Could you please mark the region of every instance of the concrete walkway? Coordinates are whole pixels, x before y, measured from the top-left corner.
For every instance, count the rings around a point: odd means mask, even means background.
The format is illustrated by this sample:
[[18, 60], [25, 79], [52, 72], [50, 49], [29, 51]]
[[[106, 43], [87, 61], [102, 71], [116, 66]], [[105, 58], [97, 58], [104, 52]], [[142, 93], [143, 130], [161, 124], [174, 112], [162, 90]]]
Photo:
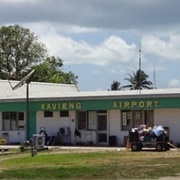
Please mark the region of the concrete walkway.
[[[113, 150], [118, 151], [123, 150], [127, 150], [126, 147], [102, 147], [86, 146], [45, 146], [49, 148], [47, 149], [57, 149], [72, 150], [87, 150], [85, 149], [94, 150]], [[20, 148], [20, 145], [0, 145], [0, 150], [5, 149], [16, 149]]]

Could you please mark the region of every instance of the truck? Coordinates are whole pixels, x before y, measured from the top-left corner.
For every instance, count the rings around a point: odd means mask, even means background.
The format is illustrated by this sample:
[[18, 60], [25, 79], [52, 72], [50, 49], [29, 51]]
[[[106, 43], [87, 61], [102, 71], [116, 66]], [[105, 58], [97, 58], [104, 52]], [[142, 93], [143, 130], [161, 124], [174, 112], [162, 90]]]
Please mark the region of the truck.
[[169, 143], [168, 145], [169, 139], [169, 133], [168, 128], [166, 128], [160, 125], [161, 126], [157, 126], [152, 129], [148, 131], [146, 130], [148, 129], [143, 129], [135, 128], [129, 131], [129, 142], [131, 146], [131, 150], [134, 151], [140, 151], [144, 148], [154, 148], [158, 151], [169, 150]]

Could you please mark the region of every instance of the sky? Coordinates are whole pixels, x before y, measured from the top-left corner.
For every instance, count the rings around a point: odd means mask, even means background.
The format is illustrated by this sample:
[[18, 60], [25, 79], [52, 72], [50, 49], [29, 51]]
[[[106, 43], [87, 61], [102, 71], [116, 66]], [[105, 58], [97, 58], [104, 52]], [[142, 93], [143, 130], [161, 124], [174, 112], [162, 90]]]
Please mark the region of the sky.
[[[141, 69], [149, 76], [148, 80], [152, 81], [154, 87], [159, 89], [164, 88], [180, 88], [180, 9], [180, 0], [88, 0], [0, 0], [0, 27], [17, 24], [25, 28], [29, 28], [38, 38], [38, 41], [45, 44], [48, 50], [49, 55], [59, 57], [63, 60], [63, 71], [71, 71], [78, 76], [78, 87], [80, 91], [91, 91], [106, 90], [110, 89], [113, 81], [118, 81], [123, 86], [130, 83], [124, 78], [127, 78], [139, 69], [139, 59], [141, 56]], [[141, 53], [138, 52], [141, 48]]]

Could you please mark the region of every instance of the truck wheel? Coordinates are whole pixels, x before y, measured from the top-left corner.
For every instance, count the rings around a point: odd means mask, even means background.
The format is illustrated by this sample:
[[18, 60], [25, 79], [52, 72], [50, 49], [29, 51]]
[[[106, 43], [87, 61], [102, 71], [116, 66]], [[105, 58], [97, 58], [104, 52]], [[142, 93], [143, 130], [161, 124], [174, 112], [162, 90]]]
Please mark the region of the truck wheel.
[[139, 145], [137, 143], [133, 143], [131, 146], [131, 150], [134, 151], [138, 151], [139, 149]]
[[157, 143], [156, 146], [156, 150], [158, 151], [162, 151], [163, 150], [163, 146], [162, 143]]

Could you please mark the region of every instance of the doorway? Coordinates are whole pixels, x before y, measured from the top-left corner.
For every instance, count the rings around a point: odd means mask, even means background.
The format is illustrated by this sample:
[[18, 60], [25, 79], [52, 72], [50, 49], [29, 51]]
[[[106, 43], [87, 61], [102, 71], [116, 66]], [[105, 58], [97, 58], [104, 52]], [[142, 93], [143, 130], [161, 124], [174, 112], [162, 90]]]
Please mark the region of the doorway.
[[98, 129], [97, 136], [97, 141], [99, 142], [96, 142], [100, 145], [107, 145], [108, 141], [108, 140], [107, 136], [108, 138], [107, 125], [107, 113], [98, 113], [97, 116], [97, 125], [98, 123], [97, 131]]

